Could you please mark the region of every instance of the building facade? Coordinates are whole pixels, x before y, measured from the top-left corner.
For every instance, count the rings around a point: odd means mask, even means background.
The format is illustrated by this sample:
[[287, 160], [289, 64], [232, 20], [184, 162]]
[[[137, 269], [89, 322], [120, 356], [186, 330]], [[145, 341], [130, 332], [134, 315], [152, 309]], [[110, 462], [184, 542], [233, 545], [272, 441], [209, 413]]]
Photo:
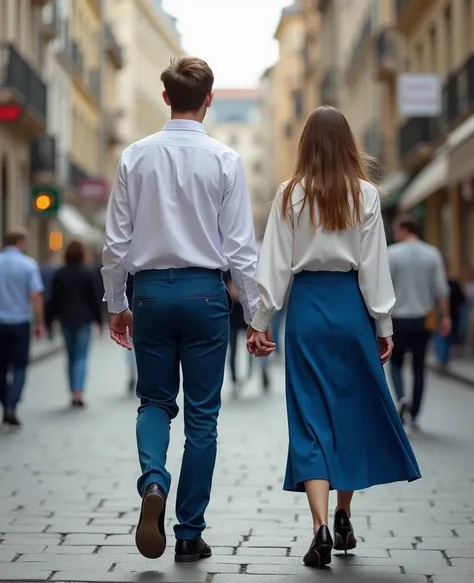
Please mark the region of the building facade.
[[396, 4], [396, 23], [403, 37], [405, 49], [403, 67], [405, 71], [412, 73], [432, 73], [439, 77], [442, 89], [442, 101], [441, 114], [436, 117], [422, 117], [400, 118], [398, 126], [400, 165], [411, 177], [411, 182], [406, 188], [400, 201], [400, 207], [404, 210], [417, 212], [423, 218], [426, 239], [436, 245], [450, 261], [454, 274], [463, 277], [468, 267], [474, 265], [474, 167], [472, 163], [474, 149], [474, 0], [434, 0], [429, 3], [417, 0], [399, 0]]
[[300, 3], [294, 3], [283, 10], [275, 35], [279, 48], [279, 56], [274, 68], [274, 87], [275, 95], [274, 118], [274, 134], [275, 138], [274, 159], [275, 181], [278, 185], [290, 179], [294, 168], [301, 131], [305, 120], [305, 69], [304, 64], [305, 30], [303, 14], [303, 10]]
[[47, 127], [47, 88], [42, 71], [48, 35], [43, 25], [42, 14], [43, 5], [51, 4], [45, 0], [0, 0], [0, 238], [9, 229], [17, 227], [29, 227], [31, 232], [31, 247], [36, 248], [41, 229], [40, 221], [29, 216], [30, 152], [33, 142], [45, 134]]
[[169, 64], [171, 58], [182, 54], [183, 52], [174, 19], [164, 11], [159, 0], [122, 0], [118, 3], [109, 0], [109, 13], [120, 43], [124, 48], [125, 53], [124, 66], [120, 73], [117, 83], [118, 92], [117, 105], [121, 112], [120, 123], [120, 132], [126, 145], [141, 139], [160, 129], [169, 117], [169, 110], [163, 101], [160, 80], [161, 73]]
[[254, 216], [257, 236], [261, 238], [266, 222], [266, 205], [268, 201], [268, 194], [266, 180], [266, 166], [267, 160], [262, 129], [262, 121], [260, 105], [260, 94], [258, 90], [250, 89], [223, 89], [215, 91], [213, 103], [204, 122], [208, 132], [212, 137], [233, 149], [241, 156], [245, 167]]
[[[29, 227], [32, 254], [41, 260], [50, 249], [50, 233], [60, 231], [65, 242], [69, 238], [78, 238], [99, 248], [103, 238], [100, 229], [91, 224], [106, 202], [109, 186], [114, 174], [120, 141], [116, 103], [116, 76], [123, 63], [122, 51], [107, 19], [105, 3], [98, 0], [80, 0], [20, 1], [0, 0], [0, 24], [2, 60], [5, 64], [0, 77], [0, 103], [11, 108], [16, 98], [23, 108], [19, 119], [0, 124], [1, 210], [1, 232], [14, 226]], [[43, 188], [53, 202], [49, 208], [35, 208], [34, 193]]]

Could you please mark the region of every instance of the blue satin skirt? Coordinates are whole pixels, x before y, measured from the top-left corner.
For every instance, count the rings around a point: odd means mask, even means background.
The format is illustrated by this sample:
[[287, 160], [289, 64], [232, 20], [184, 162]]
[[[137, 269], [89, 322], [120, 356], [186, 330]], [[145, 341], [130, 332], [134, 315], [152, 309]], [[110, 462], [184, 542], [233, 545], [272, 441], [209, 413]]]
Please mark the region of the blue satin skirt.
[[329, 481], [331, 489], [346, 491], [365, 489], [375, 485], [401, 481], [413, 481], [421, 477], [416, 459], [390, 393], [380, 360], [374, 322], [368, 312], [360, 291], [356, 272], [305, 272], [295, 275], [289, 302], [286, 326], [286, 391], [289, 432], [289, 448], [284, 490], [305, 492], [304, 482], [313, 479], [323, 479]]

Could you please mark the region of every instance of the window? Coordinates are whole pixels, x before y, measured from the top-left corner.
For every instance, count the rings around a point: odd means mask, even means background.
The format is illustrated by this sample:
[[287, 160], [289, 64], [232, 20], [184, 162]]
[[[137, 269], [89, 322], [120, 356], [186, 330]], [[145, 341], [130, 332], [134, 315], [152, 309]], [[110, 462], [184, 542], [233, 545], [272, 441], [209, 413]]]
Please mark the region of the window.
[[470, 53], [471, 49], [472, 22], [472, 0], [464, 0], [463, 13], [464, 36], [463, 41], [463, 47], [466, 54]]
[[452, 7], [448, 6], [445, 11], [444, 20], [445, 27], [446, 47], [446, 52], [445, 73], [449, 72], [452, 66], [453, 60], [453, 44], [452, 25], [451, 8]]

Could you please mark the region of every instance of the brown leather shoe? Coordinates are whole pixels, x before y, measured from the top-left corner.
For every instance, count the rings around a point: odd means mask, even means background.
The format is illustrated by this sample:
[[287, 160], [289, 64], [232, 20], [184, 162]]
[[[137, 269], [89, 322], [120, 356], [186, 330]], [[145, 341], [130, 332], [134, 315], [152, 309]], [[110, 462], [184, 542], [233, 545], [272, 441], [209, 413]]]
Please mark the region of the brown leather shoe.
[[140, 517], [135, 536], [136, 544], [138, 551], [145, 557], [151, 559], [155, 559], [162, 556], [166, 548], [165, 520], [166, 502], [166, 496], [159, 484], [153, 483], [148, 486], [143, 494]]

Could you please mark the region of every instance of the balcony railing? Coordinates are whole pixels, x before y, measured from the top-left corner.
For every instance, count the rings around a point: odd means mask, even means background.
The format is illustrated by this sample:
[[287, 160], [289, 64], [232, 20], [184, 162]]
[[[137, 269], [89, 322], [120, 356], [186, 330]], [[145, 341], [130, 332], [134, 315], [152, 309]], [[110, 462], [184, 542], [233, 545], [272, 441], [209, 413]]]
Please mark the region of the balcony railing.
[[22, 105], [28, 108], [33, 108], [36, 114], [44, 121], [46, 117], [47, 107], [47, 91], [45, 83], [25, 59], [20, 54], [13, 45], [5, 43], [0, 43], [0, 89], [8, 89], [13, 93], [16, 100]]
[[406, 160], [412, 155], [415, 150], [424, 145], [426, 146], [435, 141], [441, 136], [442, 130], [441, 118], [411, 118], [399, 129], [399, 156], [402, 161]]
[[108, 23], [105, 26], [105, 39], [106, 49], [109, 55], [119, 69], [123, 67], [123, 51], [114, 34], [112, 27]]
[[337, 74], [335, 68], [330, 68], [325, 71], [320, 87], [320, 99], [322, 105], [333, 105], [337, 106]]
[[31, 174], [47, 172], [54, 174], [56, 170], [56, 141], [53, 135], [44, 134], [31, 141], [30, 146], [30, 170]]

